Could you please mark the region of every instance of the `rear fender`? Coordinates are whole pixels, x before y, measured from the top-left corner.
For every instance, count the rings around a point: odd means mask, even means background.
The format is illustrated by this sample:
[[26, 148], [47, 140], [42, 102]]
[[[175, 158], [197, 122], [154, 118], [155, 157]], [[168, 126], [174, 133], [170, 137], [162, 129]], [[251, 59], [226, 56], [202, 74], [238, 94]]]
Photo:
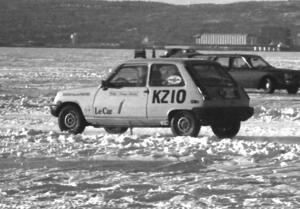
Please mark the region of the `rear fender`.
[[168, 114], [168, 122], [170, 123], [172, 118], [176, 113], [184, 111], [191, 112], [190, 110], [182, 109], [174, 109], [176, 110], [171, 110]]

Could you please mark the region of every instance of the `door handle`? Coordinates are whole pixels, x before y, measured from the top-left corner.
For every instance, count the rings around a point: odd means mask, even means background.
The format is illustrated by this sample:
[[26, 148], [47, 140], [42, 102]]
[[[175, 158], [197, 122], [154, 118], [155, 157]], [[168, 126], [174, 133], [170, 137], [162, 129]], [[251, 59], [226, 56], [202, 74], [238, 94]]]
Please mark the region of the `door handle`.
[[147, 94], [151, 93], [150, 92], [148, 88], [147, 90], [142, 91]]

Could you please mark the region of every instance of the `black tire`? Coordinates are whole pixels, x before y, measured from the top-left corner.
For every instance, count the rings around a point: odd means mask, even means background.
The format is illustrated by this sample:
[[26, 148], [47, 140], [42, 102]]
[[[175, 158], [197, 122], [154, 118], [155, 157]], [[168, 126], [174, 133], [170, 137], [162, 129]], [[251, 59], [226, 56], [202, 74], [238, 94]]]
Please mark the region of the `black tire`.
[[128, 129], [128, 127], [106, 127], [104, 128], [107, 133], [114, 134], [121, 134], [125, 133]]
[[211, 126], [213, 132], [217, 137], [222, 138], [231, 138], [235, 136], [239, 132], [241, 123], [239, 122], [230, 122], [232, 123], [224, 124], [216, 124]]
[[272, 79], [267, 77], [267, 78], [264, 79], [263, 84], [263, 88], [265, 92], [270, 94], [274, 93], [275, 89], [275, 85], [273, 80]]
[[177, 136], [190, 136], [194, 137], [198, 136], [199, 132], [201, 127], [198, 120], [194, 117], [194, 115], [187, 111], [182, 111], [178, 112], [172, 117], [171, 122], [171, 129], [173, 134]]
[[82, 113], [80, 109], [74, 105], [68, 105], [64, 107], [63, 107], [59, 114], [58, 119], [58, 124], [61, 131], [66, 131], [70, 133], [75, 134], [81, 133], [84, 131], [86, 124], [86, 122]]
[[291, 87], [287, 87], [287, 92], [290, 94], [296, 94], [298, 91], [298, 87], [296, 86], [289, 86]]

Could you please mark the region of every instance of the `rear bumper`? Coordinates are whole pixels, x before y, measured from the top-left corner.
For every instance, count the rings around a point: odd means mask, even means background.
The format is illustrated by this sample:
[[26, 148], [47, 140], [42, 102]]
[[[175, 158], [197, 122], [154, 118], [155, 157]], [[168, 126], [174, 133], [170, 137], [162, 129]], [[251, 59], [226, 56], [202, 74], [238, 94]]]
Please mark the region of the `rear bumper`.
[[244, 121], [248, 119], [253, 115], [254, 111], [255, 110], [251, 107], [213, 107], [209, 108], [194, 108], [193, 111], [197, 118], [203, 126], [204, 125], [208, 125], [224, 123], [232, 122], [237, 121]]

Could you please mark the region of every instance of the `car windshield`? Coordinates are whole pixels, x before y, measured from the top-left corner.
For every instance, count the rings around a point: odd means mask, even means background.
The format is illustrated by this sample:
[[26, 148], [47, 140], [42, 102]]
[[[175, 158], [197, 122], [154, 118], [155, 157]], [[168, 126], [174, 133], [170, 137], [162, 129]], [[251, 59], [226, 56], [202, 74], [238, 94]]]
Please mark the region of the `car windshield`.
[[234, 86], [235, 84], [233, 80], [225, 70], [220, 66], [215, 64], [203, 63], [190, 63], [185, 66], [188, 70], [188, 71], [197, 84], [197, 85], [202, 86]]
[[248, 57], [247, 60], [252, 66], [254, 68], [259, 68], [270, 67], [270, 64], [266, 62], [263, 58], [256, 56], [254, 57]]

